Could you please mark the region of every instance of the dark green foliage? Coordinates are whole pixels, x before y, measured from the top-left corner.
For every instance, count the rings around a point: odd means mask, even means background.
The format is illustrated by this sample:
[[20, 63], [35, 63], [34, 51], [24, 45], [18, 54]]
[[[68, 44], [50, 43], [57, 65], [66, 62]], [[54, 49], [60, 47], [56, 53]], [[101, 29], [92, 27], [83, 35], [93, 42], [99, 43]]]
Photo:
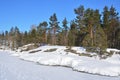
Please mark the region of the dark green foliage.
[[[78, 33], [77, 31], [77, 37], [76, 39], [77, 43], [75, 44], [79, 44], [79, 42], [81, 46], [88, 47], [99, 47], [101, 49], [106, 49], [107, 47], [107, 39], [105, 34], [101, 26], [99, 25], [101, 25], [100, 20], [101, 22], [99, 10], [94, 10], [89, 8], [85, 10], [83, 6], [81, 6], [76, 9], [75, 10], [76, 15], [77, 13], [76, 19], [76, 23], [78, 27], [77, 28]], [[79, 30], [80, 28], [80, 32]]]
[[68, 47], [69, 45], [71, 49], [72, 46], [75, 46], [76, 39], [77, 31], [77, 26], [75, 22], [76, 21], [72, 21], [70, 27], [70, 29], [68, 35]]
[[120, 24], [120, 19], [117, 12], [116, 11], [116, 10], [112, 5], [110, 9], [107, 7], [104, 8], [103, 15], [103, 28], [107, 36], [108, 45], [107, 43], [108, 47], [112, 48], [116, 48], [116, 47], [120, 49], [118, 46], [120, 45], [120, 40], [118, 39], [119, 37], [119, 31], [120, 27], [119, 29], [120, 25], [119, 22]]
[[39, 41], [42, 43], [47, 43], [47, 31], [48, 27], [47, 29], [48, 23], [45, 21], [42, 22], [42, 24], [41, 22], [37, 28], [37, 32], [39, 36], [39, 40], [40, 39]]
[[22, 46], [22, 34], [20, 32], [18, 27], [16, 25], [15, 29], [13, 26], [8, 34], [8, 32], [6, 32], [6, 44], [7, 42], [6, 46], [10, 46], [11, 48], [12, 49], [17, 48], [21, 46]]
[[49, 22], [51, 30], [50, 29], [51, 33], [51, 35], [52, 41], [51, 39], [52, 43], [50, 44], [56, 45], [56, 41], [57, 41], [56, 37], [56, 33], [57, 33], [59, 29], [59, 24], [58, 26], [59, 23], [57, 19], [57, 17], [55, 13], [49, 18], [50, 22]]
[[96, 30], [94, 34], [94, 38], [93, 45], [91, 43], [92, 41], [90, 37], [90, 34], [88, 34], [85, 36], [83, 41], [82, 44], [84, 47], [98, 47], [103, 49], [107, 48], [107, 39], [105, 34], [101, 27], [96, 27]]
[[61, 38], [62, 42], [63, 45], [67, 46], [68, 42], [68, 29], [69, 29], [67, 25], [68, 23], [67, 19], [65, 17], [63, 21], [62, 20], [63, 28], [61, 35], [63, 37]]
[[23, 34], [22, 39], [22, 44], [26, 45], [27, 44], [28, 44], [30, 40], [29, 39], [29, 35], [27, 31], [26, 30]]

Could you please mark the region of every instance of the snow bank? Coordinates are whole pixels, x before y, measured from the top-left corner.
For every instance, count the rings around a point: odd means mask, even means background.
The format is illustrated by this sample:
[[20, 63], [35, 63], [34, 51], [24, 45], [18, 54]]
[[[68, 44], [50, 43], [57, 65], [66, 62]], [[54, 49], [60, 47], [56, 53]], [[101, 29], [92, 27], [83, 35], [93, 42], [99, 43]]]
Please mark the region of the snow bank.
[[77, 53], [85, 53], [86, 51], [86, 49], [82, 47], [72, 47], [72, 49], [77, 51]]
[[118, 54], [114, 54], [114, 55], [110, 57], [105, 60], [106, 61], [110, 63], [116, 64], [120, 64], [120, 55]]
[[120, 52], [120, 50], [116, 49], [108, 48], [107, 51], [108, 52], [112, 51], [115, 52]]
[[[62, 46], [43, 46], [36, 49], [30, 51], [42, 50], [41, 51], [34, 53], [30, 54], [28, 50], [28, 52], [24, 54], [24, 51], [23, 53], [19, 53], [19, 57], [22, 59], [35, 62], [40, 64], [47, 65], [60, 66], [64, 66], [71, 67], [73, 70], [80, 71], [88, 73], [103, 75], [110, 76], [120, 76], [120, 55], [116, 54], [118, 55], [113, 55], [113, 56], [109, 58], [104, 60], [100, 60], [93, 57], [91, 58], [92, 57], [79, 56], [75, 54], [68, 52], [70, 53], [65, 52], [66, 47]], [[52, 48], [57, 48], [57, 50], [52, 52], [45, 52], [45, 50], [54, 49]], [[76, 48], [76, 47], [72, 49], [76, 50], [75, 49], [81, 52], [82, 52], [83, 49], [83, 51], [84, 52], [86, 51], [82, 48], [81, 50], [81, 48]]]

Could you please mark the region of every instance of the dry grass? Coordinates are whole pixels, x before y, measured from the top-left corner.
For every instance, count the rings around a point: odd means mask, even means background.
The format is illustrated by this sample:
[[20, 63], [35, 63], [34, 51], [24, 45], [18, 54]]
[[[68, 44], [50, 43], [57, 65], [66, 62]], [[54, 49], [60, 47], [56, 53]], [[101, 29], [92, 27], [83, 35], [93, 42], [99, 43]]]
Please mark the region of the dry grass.
[[52, 52], [57, 50], [57, 48], [52, 48], [54, 49], [48, 49], [43, 52]]
[[28, 52], [30, 53], [35, 53], [40, 51], [42, 50], [35, 50], [33, 51]]

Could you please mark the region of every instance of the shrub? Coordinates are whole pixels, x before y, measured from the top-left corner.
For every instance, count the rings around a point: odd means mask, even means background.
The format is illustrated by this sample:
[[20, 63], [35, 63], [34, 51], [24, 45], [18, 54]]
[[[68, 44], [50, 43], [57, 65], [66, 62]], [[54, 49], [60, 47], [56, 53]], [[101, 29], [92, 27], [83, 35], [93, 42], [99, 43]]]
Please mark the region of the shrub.
[[57, 50], [57, 48], [53, 48], [55, 49], [48, 49], [43, 52], [52, 52]]
[[69, 48], [63, 51], [74, 53], [77, 54], [76, 50], [73, 50]]
[[83, 54], [79, 54], [79, 56], [83, 56], [92, 57], [92, 55], [91, 54], [81, 53]]
[[41, 51], [42, 50], [33, 50], [35, 51], [31, 51], [28, 53], [33, 53]]

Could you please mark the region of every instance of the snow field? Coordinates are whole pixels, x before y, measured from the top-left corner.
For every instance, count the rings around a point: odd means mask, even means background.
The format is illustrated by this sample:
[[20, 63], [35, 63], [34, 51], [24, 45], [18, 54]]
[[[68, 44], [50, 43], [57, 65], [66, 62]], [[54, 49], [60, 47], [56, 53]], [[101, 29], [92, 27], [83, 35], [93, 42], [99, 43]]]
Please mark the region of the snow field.
[[10, 53], [5, 51], [0, 51], [0, 80], [119, 80], [120, 78], [120, 77], [113, 77], [103, 76], [88, 74], [75, 71], [72, 70], [72, 69], [64, 67], [59, 67], [47, 66], [39, 65], [33, 62], [23, 61], [25, 60], [20, 60], [20, 59], [16, 57], [10, 56]]
[[[89, 73], [102, 75], [111, 76], [120, 76], [120, 55], [116, 54], [111, 57], [104, 60], [100, 60], [99, 58], [82, 56], [78, 56], [77, 54], [72, 54], [74, 53], [68, 52], [68, 53], [64, 51], [67, 48], [63, 46], [43, 46], [36, 49], [32, 50], [31, 50], [27, 52], [18, 52], [11, 55], [17, 56], [21, 59], [34, 62], [45, 65], [59, 66], [63, 66], [70, 67], [74, 70], [77, 71]], [[80, 53], [86, 52], [84, 48], [74, 47], [73, 48], [73, 49], [78, 51], [79, 53], [82, 52]], [[57, 50], [52, 52], [43, 52], [46, 50], [53, 49], [56, 48], [57, 48]], [[30, 51], [34, 51], [37, 50], [41, 50], [41, 51], [34, 53], [29, 53]]]

